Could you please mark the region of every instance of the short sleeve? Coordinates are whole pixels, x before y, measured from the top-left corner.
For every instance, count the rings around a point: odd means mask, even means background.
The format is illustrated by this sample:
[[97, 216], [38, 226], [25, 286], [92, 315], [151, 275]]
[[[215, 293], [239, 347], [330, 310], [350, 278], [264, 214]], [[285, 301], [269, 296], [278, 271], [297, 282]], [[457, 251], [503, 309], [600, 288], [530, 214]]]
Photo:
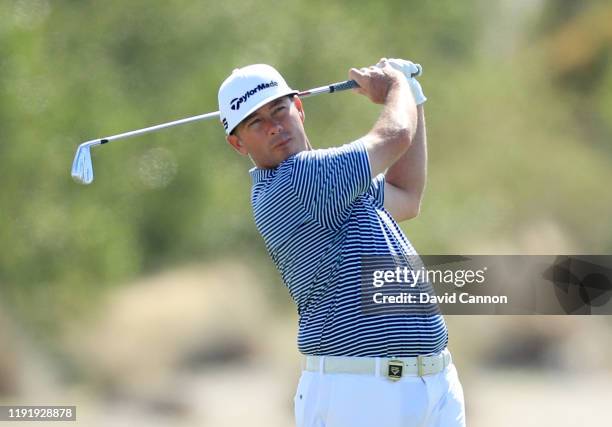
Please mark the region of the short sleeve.
[[348, 144], [334, 148], [304, 151], [294, 156], [291, 174], [292, 187], [298, 198], [306, 210], [319, 222], [327, 228], [338, 229], [348, 217], [352, 202], [360, 196], [366, 193], [372, 184], [371, 174], [367, 152], [363, 142], [358, 140]]
[[384, 195], [385, 179], [385, 175], [382, 173], [374, 177], [374, 178], [367, 192], [374, 198], [376, 205], [380, 208], [384, 206]]

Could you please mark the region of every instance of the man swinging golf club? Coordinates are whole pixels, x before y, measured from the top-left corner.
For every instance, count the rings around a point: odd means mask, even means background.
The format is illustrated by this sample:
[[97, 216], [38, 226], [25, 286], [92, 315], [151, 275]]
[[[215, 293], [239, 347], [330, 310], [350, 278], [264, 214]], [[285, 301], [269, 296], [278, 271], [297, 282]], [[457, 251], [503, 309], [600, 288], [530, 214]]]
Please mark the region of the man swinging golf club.
[[360, 139], [337, 148], [313, 149], [304, 129], [305, 114], [301, 100], [274, 68], [260, 63], [235, 70], [221, 85], [218, 96], [220, 115], [229, 142], [237, 152], [250, 156], [256, 167], [250, 171], [253, 183], [251, 199], [256, 225], [297, 307], [299, 316], [298, 349], [306, 356], [294, 400], [297, 427], [350, 427], [465, 426], [463, 391], [447, 346], [448, 338], [445, 322], [440, 314], [423, 316], [400, 313], [369, 315], [362, 308], [362, 260], [372, 257], [403, 258], [418, 256], [397, 223], [418, 215], [426, 178], [426, 137], [423, 104], [426, 100], [419, 84], [412, 76], [420, 72], [420, 67], [408, 61], [384, 58], [373, 67], [349, 70], [349, 77], [360, 85], [355, 91], [382, 105], [382, 110], [372, 129]]

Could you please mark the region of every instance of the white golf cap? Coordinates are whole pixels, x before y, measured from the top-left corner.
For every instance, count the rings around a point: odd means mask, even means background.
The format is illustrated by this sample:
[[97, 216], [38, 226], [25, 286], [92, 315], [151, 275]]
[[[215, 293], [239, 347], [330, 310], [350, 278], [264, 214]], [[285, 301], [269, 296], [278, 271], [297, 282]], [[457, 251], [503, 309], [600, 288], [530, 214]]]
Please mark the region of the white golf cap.
[[220, 118], [226, 133], [229, 135], [239, 123], [256, 110], [267, 103], [283, 96], [299, 93], [298, 91], [291, 89], [278, 71], [269, 65], [263, 64], [255, 64], [234, 70], [230, 76], [223, 82], [219, 90], [218, 95]]

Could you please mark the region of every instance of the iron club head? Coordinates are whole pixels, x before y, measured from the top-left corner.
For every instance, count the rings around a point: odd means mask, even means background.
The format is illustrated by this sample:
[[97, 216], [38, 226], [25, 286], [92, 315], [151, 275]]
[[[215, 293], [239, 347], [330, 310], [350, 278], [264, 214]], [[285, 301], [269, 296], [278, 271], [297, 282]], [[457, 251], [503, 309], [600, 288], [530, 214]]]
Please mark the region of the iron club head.
[[92, 183], [94, 178], [93, 167], [91, 158], [90, 147], [93, 145], [97, 145], [92, 140], [79, 145], [75, 157], [73, 161], [71, 174], [73, 179], [77, 182], [86, 185]]

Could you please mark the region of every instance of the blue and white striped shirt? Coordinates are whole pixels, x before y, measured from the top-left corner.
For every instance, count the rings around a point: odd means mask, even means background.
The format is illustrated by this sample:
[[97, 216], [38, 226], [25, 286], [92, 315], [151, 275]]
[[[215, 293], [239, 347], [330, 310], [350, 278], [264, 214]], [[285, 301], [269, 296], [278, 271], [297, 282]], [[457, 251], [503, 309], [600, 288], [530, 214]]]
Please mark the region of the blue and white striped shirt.
[[446, 325], [441, 315], [422, 316], [405, 314], [374, 316], [363, 313], [360, 299], [361, 261], [364, 256], [417, 256], [416, 252], [398, 225], [384, 208], [384, 174], [372, 179], [366, 148], [360, 140], [337, 148], [304, 151], [290, 157], [273, 169], [251, 169], [253, 184], [251, 199], [256, 225], [297, 307], [299, 318], [298, 347], [301, 353], [309, 355], [404, 357], [435, 353], [444, 349], [448, 340]]

